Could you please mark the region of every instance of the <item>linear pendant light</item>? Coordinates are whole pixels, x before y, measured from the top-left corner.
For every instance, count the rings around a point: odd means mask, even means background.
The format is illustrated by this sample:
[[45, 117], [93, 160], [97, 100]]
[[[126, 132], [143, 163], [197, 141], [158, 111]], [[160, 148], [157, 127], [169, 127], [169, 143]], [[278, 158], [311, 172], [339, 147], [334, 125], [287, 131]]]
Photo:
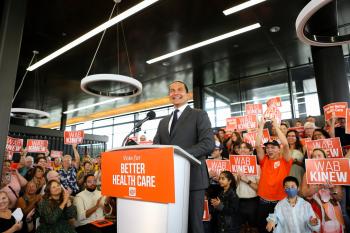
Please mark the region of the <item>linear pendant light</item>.
[[191, 50], [199, 48], [228, 38], [231, 37], [250, 31], [261, 27], [260, 23], [256, 23], [249, 26], [244, 27], [224, 34], [207, 40], [191, 45], [181, 49], [175, 51], [146, 61], [149, 64], [151, 64], [168, 58], [187, 52]]
[[251, 0], [249, 1], [248, 1], [238, 5], [225, 10], [222, 12], [226, 15], [225, 16], [238, 12], [242, 10], [258, 4], [267, 0]]
[[64, 53], [85, 41], [98, 34], [108, 28], [120, 22], [130, 16], [134, 14], [160, 0], [145, 0], [140, 3], [134, 6], [113, 18], [92, 30], [59, 49], [36, 63], [32, 65], [27, 68], [28, 71], [32, 71], [48, 62]]

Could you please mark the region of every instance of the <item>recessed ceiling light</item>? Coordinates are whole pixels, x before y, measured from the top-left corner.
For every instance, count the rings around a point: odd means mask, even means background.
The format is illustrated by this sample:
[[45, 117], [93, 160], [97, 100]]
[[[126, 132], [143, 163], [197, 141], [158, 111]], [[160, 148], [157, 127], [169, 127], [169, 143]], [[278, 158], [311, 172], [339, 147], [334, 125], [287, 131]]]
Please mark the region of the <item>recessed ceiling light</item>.
[[235, 6], [225, 10], [223, 12], [226, 16], [240, 11], [242, 10], [250, 7], [265, 1], [267, 0], [251, 0], [246, 2], [245, 2], [241, 4]]
[[280, 31], [280, 27], [278, 26], [274, 26], [270, 28], [270, 32], [275, 33]]
[[262, 27], [259, 23], [256, 23], [251, 25], [229, 32], [207, 40], [191, 45], [175, 51], [166, 54], [146, 61], [149, 65], [150, 64], [178, 55], [189, 51], [195, 49], [223, 40], [243, 33]]
[[108, 28], [118, 23], [132, 15], [160, 0], [145, 0], [140, 3], [132, 7], [127, 10], [104, 23], [83, 35], [66, 45], [44, 58], [27, 68], [28, 71], [32, 71], [48, 62], [64, 53], [94, 36], [98, 34]]
[[170, 66], [170, 62], [164, 61], [166, 62], [162, 62], [162, 66], [166, 67]]

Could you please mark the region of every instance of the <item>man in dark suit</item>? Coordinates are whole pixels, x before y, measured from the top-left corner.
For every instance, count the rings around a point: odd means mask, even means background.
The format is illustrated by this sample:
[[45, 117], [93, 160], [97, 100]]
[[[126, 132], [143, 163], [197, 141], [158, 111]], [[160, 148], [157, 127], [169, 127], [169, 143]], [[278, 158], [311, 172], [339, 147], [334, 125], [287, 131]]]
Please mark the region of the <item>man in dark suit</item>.
[[154, 144], [173, 145], [177, 145], [201, 161], [201, 165], [191, 165], [190, 178], [189, 216], [188, 228], [190, 233], [204, 233], [202, 220], [204, 208], [204, 198], [205, 190], [209, 184], [208, 174], [205, 159], [212, 151], [215, 145], [212, 129], [207, 113], [198, 109], [193, 109], [188, 106], [189, 95], [187, 85], [180, 81], [175, 81], [169, 85], [169, 98], [174, 106], [174, 110], [172, 114], [162, 119], [159, 124], [156, 135], [153, 141]]

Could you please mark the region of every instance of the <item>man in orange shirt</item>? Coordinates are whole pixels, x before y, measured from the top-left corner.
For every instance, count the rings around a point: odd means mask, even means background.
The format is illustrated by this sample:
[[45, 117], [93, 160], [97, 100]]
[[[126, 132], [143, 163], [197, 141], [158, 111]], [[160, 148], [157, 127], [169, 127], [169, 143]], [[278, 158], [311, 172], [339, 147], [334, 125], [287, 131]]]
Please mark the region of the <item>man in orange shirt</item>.
[[272, 123], [276, 131], [278, 137], [281, 143], [281, 145], [275, 140], [265, 143], [266, 154], [261, 144], [263, 132], [263, 128], [265, 123], [264, 119], [262, 119], [259, 126], [258, 134], [256, 140], [256, 147], [259, 163], [261, 167], [261, 175], [258, 190], [258, 195], [260, 198], [259, 202], [258, 217], [259, 231], [260, 233], [267, 232], [265, 228], [266, 224], [266, 219], [270, 213], [274, 213], [274, 208], [279, 201], [286, 197], [283, 187], [283, 181], [288, 175], [293, 162], [290, 155], [288, 142], [286, 136], [282, 132], [279, 125], [275, 119], [272, 119]]

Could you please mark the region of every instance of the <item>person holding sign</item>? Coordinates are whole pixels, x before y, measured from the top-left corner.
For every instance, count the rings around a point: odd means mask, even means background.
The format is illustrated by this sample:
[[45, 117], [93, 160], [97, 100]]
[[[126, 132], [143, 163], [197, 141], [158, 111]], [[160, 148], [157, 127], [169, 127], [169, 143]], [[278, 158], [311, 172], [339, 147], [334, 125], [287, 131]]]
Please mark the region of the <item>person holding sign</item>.
[[174, 106], [174, 111], [171, 115], [167, 116], [160, 121], [154, 140], [153, 139], [154, 144], [173, 145], [177, 145], [201, 161], [201, 165], [191, 165], [190, 178], [189, 217], [189, 233], [202, 233], [204, 232], [202, 220], [203, 214], [205, 190], [209, 184], [208, 174], [205, 159], [213, 150], [215, 143], [210, 121], [206, 112], [198, 109], [193, 109], [188, 106], [189, 95], [187, 85], [180, 81], [175, 81], [169, 85], [169, 100]]
[[301, 183], [303, 176], [305, 172], [304, 165], [304, 150], [303, 145], [302, 145], [300, 140], [299, 133], [295, 130], [289, 130], [287, 133], [287, 139], [289, 146], [291, 156], [293, 160], [293, 164], [290, 171], [289, 175], [297, 178], [299, 183]]
[[258, 224], [260, 232], [266, 232], [265, 228], [266, 224], [266, 219], [269, 213], [272, 213], [278, 201], [279, 201], [286, 197], [286, 194], [281, 184], [286, 176], [289, 174], [293, 161], [291, 158], [288, 142], [285, 135], [281, 131], [276, 119], [272, 119], [272, 125], [276, 128], [276, 133], [283, 147], [281, 148], [280, 144], [275, 140], [265, 143], [266, 155], [261, 143], [265, 121], [266, 120], [262, 119], [259, 126], [258, 134], [256, 140], [256, 147], [258, 159], [261, 167], [261, 175], [258, 190], [258, 195], [260, 198], [259, 202], [258, 219], [259, 223]]
[[280, 201], [278, 203], [275, 208], [274, 213], [269, 215], [267, 219], [268, 223], [266, 229], [270, 232], [274, 230], [273, 232], [278, 233], [296, 233], [294, 232], [306, 233], [319, 232], [320, 228], [320, 224], [310, 204], [302, 198], [298, 196], [299, 184], [298, 180], [292, 176], [288, 176], [283, 180], [283, 184], [287, 197]]
[[72, 158], [70, 155], [66, 155], [63, 157], [62, 164], [62, 168], [57, 172], [59, 173], [61, 182], [65, 189], [67, 189], [71, 191], [73, 196], [79, 192], [79, 188], [77, 182], [77, 172], [80, 166], [80, 157], [77, 149], [77, 145], [75, 144], [73, 145], [72, 146], [73, 150], [75, 159], [75, 163], [76, 164], [72, 165]]
[[[249, 176], [242, 173], [239, 173], [235, 176], [237, 184], [237, 188], [236, 190], [237, 194], [240, 199], [239, 208], [241, 219], [243, 224], [248, 224], [246, 230], [256, 231], [257, 223], [256, 219], [256, 215], [258, 208], [258, 202], [257, 193], [260, 176], [260, 167], [261, 166], [257, 165], [257, 176]], [[253, 147], [249, 143], [243, 142], [239, 145], [238, 150], [239, 155], [253, 155]]]
[[[335, 186], [329, 183], [321, 184], [307, 184], [306, 175], [308, 171], [306, 171], [301, 188], [301, 193], [310, 203], [314, 211], [321, 222], [321, 233], [332, 232], [343, 232], [342, 228], [344, 227], [344, 220], [342, 214], [341, 208], [339, 204], [343, 197], [341, 186]], [[326, 159], [326, 152], [321, 149], [317, 148], [312, 151], [311, 157], [313, 159]]]

